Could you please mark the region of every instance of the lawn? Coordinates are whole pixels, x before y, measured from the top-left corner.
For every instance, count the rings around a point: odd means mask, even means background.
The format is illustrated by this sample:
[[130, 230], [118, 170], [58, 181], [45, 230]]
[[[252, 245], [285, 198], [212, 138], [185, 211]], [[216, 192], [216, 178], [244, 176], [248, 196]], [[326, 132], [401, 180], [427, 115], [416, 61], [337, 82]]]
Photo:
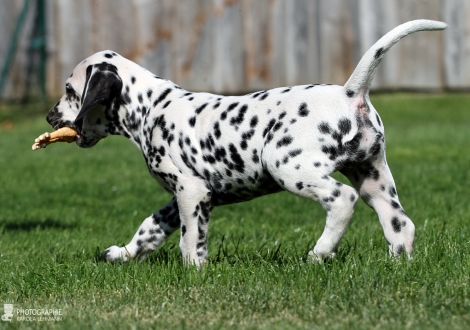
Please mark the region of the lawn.
[[[342, 242], [336, 259], [323, 264], [309, 264], [305, 258], [324, 228], [324, 212], [318, 204], [286, 193], [275, 194], [244, 203], [216, 208], [212, 214], [209, 239], [210, 263], [200, 272], [182, 267], [177, 233], [143, 263], [109, 264], [100, 260], [101, 252], [109, 246], [127, 244], [144, 218], [164, 205], [170, 198], [149, 175], [141, 153], [123, 137], [109, 137], [90, 149], [81, 149], [74, 145], [59, 144], [34, 152], [30, 148], [35, 137], [50, 129], [43, 118], [50, 104], [20, 105], [1, 105], [0, 114], [0, 312], [3, 316], [2, 304], [13, 303], [15, 315], [11, 323], [0, 321], [5, 328], [130, 329], [444, 329], [468, 329], [470, 325], [470, 151], [470, 96], [463, 94], [373, 94], [372, 101], [382, 117], [386, 130], [388, 162], [393, 172], [401, 203], [417, 227], [414, 260], [392, 261], [376, 214], [361, 201], [358, 205], [349, 229]], [[61, 309], [60, 320], [52, 321], [19, 321], [16, 309]]]

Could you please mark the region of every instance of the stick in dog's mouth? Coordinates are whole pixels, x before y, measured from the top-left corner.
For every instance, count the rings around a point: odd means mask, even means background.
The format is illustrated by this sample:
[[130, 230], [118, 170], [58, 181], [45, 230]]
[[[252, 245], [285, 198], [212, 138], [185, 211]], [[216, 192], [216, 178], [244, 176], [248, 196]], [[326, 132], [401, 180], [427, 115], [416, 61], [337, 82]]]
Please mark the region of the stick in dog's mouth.
[[32, 146], [32, 150], [43, 149], [41, 148], [46, 148], [49, 144], [57, 142], [66, 142], [70, 143], [76, 141], [78, 134], [77, 130], [73, 128], [69, 127], [62, 127], [55, 131], [50, 133], [46, 132], [35, 139], [35, 143]]

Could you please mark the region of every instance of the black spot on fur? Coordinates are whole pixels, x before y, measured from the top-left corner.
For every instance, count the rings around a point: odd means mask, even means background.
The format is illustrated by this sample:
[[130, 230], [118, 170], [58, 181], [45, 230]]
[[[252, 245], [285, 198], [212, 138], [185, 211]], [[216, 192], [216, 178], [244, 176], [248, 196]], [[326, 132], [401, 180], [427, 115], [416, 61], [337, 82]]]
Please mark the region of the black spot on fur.
[[168, 106], [171, 102], [171, 100], [168, 101], [164, 104], [163, 109], [167, 108]]
[[136, 81], [136, 79], [133, 75], [131, 78], [131, 82], [133, 85]]
[[154, 101], [153, 106], [154, 107], [155, 107], [161, 102], [165, 99], [172, 90], [173, 89], [169, 88], [165, 90], [164, 90], [156, 100]]
[[328, 123], [324, 122], [322, 122], [318, 125], [318, 129], [319, 129], [321, 133], [325, 134], [329, 134], [331, 133], [331, 129]]
[[244, 118], [244, 116], [248, 108], [248, 106], [247, 105], [243, 105], [240, 109], [237, 117], [232, 117], [230, 121], [230, 125], [239, 125], [243, 122]]
[[382, 47], [378, 49], [377, 48], [376, 54], [375, 52], [374, 58], [377, 59], [381, 56], [383, 52], [383, 48]]
[[304, 187], [302, 182], [298, 182], [297, 181], [296, 186], [298, 190], [302, 190]]
[[299, 108], [298, 112], [299, 116], [304, 117], [308, 116], [308, 115], [310, 111], [308, 110], [307, 103], [303, 102], [305, 103], [302, 103], [299, 107]]
[[208, 104], [206, 103], [204, 104], [198, 108], [197, 108], [195, 112], [197, 113], [195, 114], [200, 114]]
[[239, 103], [237, 102], [230, 104], [227, 109], [226, 111], [228, 112], [232, 111], [235, 107], [237, 107]]
[[277, 122], [274, 126], [273, 128], [273, 132], [276, 132], [277, 131], [282, 127], [283, 123], [281, 122]]
[[188, 122], [189, 122], [190, 126], [193, 127], [195, 126], [196, 118], [195, 116], [194, 116], [190, 118]]
[[250, 121], [250, 127], [252, 128], [256, 127], [256, 126], [258, 123], [258, 118], [255, 114], [255, 117], [254, 115]]
[[263, 132], [263, 137], [267, 137], [266, 136], [271, 129], [274, 125], [276, 121], [275, 119], [271, 119], [267, 126]]
[[391, 221], [391, 224], [394, 232], [397, 233], [401, 231], [401, 224], [398, 218], [397, 217], [393, 217]]
[[379, 171], [369, 162], [363, 162], [360, 167], [358, 167], [359, 172], [365, 177], [367, 178], [371, 178], [376, 181], [379, 179], [380, 175]]
[[253, 151], [253, 155], [252, 160], [255, 164], [259, 163], [259, 157], [257, 153], [257, 151], [255, 148]]
[[289, 156], [293, 158], [294, 157], [295, 157], [301, 154], [302, 153], [302, 149], [295, 149], [290, 151], [289, 152]]
[[392, 201], [391, 204], [392, 207], [396, 209], [399, 209], [400, 207], [399, 203], [395, 201]]
[[341, 133], [344, 135], [348, 134], [350, 132], [351, 128], [352, 125], [350, 120], [347, 118], [341, 118], [338, 123], [338, 127]]
[[217, 140], [218, 139], [221, 137], [221, 133], [220, 126], [219, 122], [216, 122], [214, 125], [214, 134]]
[[289, 136], [285, 136], [277, 142], [276, 147], [277, 148], [281, 148], [282, 146], [286, 146], [292, 143], [293, 139], [293, 137], [288, 135]]
[[245, 165], [243, 160], [234, 144], [231, 143], [229, 146], [230, 156], [235, 166], [234, 168], [239, 172], [241, 173], [245, 173], [244, 172]]
[[217, 161], [222, 161], [226, 156], [226, 151], [224, 147], [218, 147], [217, 149], [216, 147], [214, 154]]
[[265, 92], [267, 93], [265, 93], [260, 97], [260, 101], [262, 101], [266, 99], [268, 97], [269, 93]]
[[323, 153], [328, 154], [329, 154], [329, 159], [331, 160], [335, 160], [338, 156], [339, 151], [338, 148], [335, 147], [330, 145], [330, 146], [323, 145], [321, 150], [322, 150]]
[[381, 149], [381, 145], [380, 142], [376, 141], [370, 149], [369, 152], [374, 156], [378, 155]]

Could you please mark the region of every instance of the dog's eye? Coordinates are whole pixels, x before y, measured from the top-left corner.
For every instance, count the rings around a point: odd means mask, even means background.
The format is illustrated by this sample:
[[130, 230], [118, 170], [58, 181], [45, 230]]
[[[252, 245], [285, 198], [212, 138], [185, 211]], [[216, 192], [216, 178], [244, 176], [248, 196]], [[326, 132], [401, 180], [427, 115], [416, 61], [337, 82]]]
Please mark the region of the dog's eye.
[[72, 88], [70, 84], [66, 84], [66, 94], [71, 95], [73, 95], [75, 93], [73, 88]]

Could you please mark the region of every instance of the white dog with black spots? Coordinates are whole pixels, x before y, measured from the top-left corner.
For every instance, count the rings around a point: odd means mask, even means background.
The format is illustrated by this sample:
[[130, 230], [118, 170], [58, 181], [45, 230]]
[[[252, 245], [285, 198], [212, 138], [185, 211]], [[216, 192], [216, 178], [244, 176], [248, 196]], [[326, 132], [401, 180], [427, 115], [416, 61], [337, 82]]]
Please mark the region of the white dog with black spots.
[[[56, 129], [66, 126], [78, 129], [76, 144], [81, 147], [92, 147], [101, 139], [109, 135], [124, 135], [142, 151], [151, 174], [163, 188], [174, 196], [164, 207], [144, 220], [129, 244], [123, 247], [112, 246], [103, 253], [106, 261], [127, 261], [138, 256], [143, 257], [157, 248], [173, 232], [180, 228], [180, 247], [185, 264], [202, 265], [207, 261], [207, 241], [210, 212], [214, 206], [251, 200], [256, 197], [284, 190], [299, 196], [319, 202], [327, 213], [325, 229], [310, 254], [313, 259], [320, 260], [334, 256], [341, 239], [346, 231], [359, 196], [377, 213], [392, 255], [411, 254], [413, 250], [415, 227], [401, 206], [393, 178], [386, 161], [383, 123], [369, 99], [369, 89], [378, 64], [389, 49], [402, 38], [416, 31], [446, 29], [446, 23], [427, 20], [416, 20], [398, 26], [382, 38], [368, 50], [345, 85], [339, 86], [319, 84], [277, 88], [241, 96], [223, 96], [206, 93], [188, 92], [172, 82], [161, 78], [112, 51], [98, 52], [80, 63], [66, 82], [65, 93], [48, 114], [47, 121]], [[349, 179], [354, 188], [339, 182], [329, 175], [338, 170]]]

